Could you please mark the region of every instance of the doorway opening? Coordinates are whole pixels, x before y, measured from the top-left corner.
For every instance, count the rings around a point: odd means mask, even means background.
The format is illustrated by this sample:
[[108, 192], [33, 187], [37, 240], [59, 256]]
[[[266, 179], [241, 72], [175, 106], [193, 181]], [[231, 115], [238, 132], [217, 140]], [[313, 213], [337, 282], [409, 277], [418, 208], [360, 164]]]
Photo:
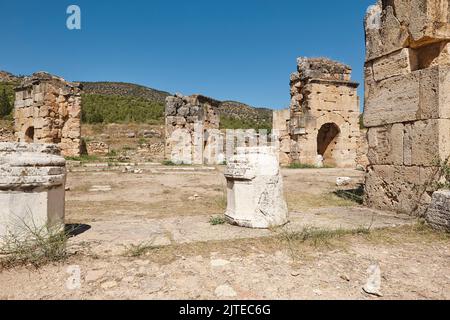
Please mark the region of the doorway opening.
[[318, 155], [322, 155], [324, 165], [329, 166], [335, 166], [337, 165], [335, 157], [335, 152], [340, 131], [339, 127], [334, 123], [326, 123], [320, 128], [317, 139], [317, 145]]
[[25, 135], [25, 142], [28, 143], [33, 143], [34, 141], [34, 137], [35, 131], [34, 127], [30, 127], [26, 130]]

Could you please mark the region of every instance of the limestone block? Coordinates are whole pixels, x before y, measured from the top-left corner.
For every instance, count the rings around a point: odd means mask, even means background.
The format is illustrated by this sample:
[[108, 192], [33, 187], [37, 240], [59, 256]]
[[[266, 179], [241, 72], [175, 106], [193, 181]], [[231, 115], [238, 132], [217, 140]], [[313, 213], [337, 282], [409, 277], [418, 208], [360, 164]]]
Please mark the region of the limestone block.
[[435, 166], [440, 160], [444, 160], [450, 157], [450, 119], [433, 119], [431, 120], [418, 121], [402, 124], [400, 123], [378, 127], [369, 128], [368, 133], [368, 138], [369, 146], [368, 157], [371, 164], [378, 165]]
[[367, 48], [366, 60], [370, 61], [406, 47], [416, 48], [440, 41], [450, 40], [450, 24], [449, 5], [447, 0], [392, 0], [382, 4], [381, 2], [368, 8], [365, 20], [366, 38], [366, 50]]
[[375, 60], [374, 59], [372, 67], [373, 69], [373, 76], [375, 81], [380, 81], [391, 77], [409, 74], [413, 71], [415, 66], [410, 64], [415, 62], [411, 60], [410, 53], [411, 49], [406, 48]]
[[376, 165], [403, 165], [404, 160], [403, 157], [403, 140], [404, 142], [403, 133], [404, 128], [403, 124], [393, 124], [380, 127], [369, 128], [367, 135], [369, 147], [368, 152], [368, 158], [370, 163]]
[[17, 143], [0, 143], [0, 204], [0, 238], [11, 235], [22, 237], [30, 228], [35, 232], [43, 232], [44, 236], [48, 230], [55, 228], [59, 230], [64, 226], [64, 212], [65, 182], [66, 174], [64, 158], [59, 156], [59, 149], [54, 145], [44, 145]]
[[285, 131], [287, 130], [287, 122], [289, 121], [290, 117], [290, 112], [289, 108], [284, 110], [278, 110], [273, 112], [273, 128], [274, 130]]
[[426, 219], [430, 226], [431, 226], [435, 229], [443, 231], [450, 232], [450, 190], [441, 190], [433, 193], [431, 204], [428, 209], [426, 215]]
[[436, 178], [436, 168], [426, 168], [415, 166], [372, 165], [368, 168], [366, 176], [365, 189], [365, 205], [382, 210], [389, 210], [414, 215], [419, 215], [423, 213], [425, 209], [429, 204], [430, 200], [428, 193], [432, 183]]
[[286, 202], [283, 193], [283, 181], [275, 149], [267, 147], [257, 147], [255, 148], [238, 148], [238, 155], [229, 160], [225, 174], [227, 180], [228, 204], [226, 214], [227, 219], [232, 223], [243, 227], [256, 228], [268, 228], [283, 225], [288, 222], [288, 211]]
[[450, 118], [450, 110], [448, 107], [449, 98], [450, 68], [446, 66], [438, 66], [430, 68], [416, 71], [410, 74], [392, 77], [378, 82], [367, 80], [371, 83], [366, 86], [366, 97], [364, 115], [364, 123], [366, 127], [372, 127], [388, 124], [420, 120], [443, 118]]

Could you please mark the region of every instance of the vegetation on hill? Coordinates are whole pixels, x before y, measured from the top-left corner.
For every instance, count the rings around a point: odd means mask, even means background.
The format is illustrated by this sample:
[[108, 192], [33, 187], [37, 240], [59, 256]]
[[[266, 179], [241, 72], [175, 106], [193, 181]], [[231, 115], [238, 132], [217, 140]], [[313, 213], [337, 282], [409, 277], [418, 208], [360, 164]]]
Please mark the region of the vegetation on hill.
[[[83, 86], [82, 105], [82, 121], [89, 124], [102, 123], [126, 123], [130, 122], [156, 124], [164, 124], [164, 118], [165, 100], [169, 93], [139, 85], [119, 82], [81, 82]], [[272, 129], [272, 109], [254, 108], [242, 103], [233, 101], [223, 101], [219, 107], [221, 118], [221, 129]], [[14, 101], [14, 87], [18, 86], [20, 78], [6, 72], [0, 72], [0, 118], [11, 120]]]
[[254, 108], [242, 103], [233, 101], [225, 101], [220, 104], [219, 110], [221, 117], [221, 129], [247, 129], [251, 128], [258, 129], [263, 129], [272, 130], [272, 110], [263, 108]]
[[163, 123], [164, 117], [164, 106], [161, 102], [150, 101], [149, 99], [126, 96], [106, 95], [94, 94], [82, 94], [82, 122], [91, 124], [98, 123], [124, 123], [131, 122], [155, 124]]
[[83, 90], [85, 94], [90, 95], [99, 95], [116, 96], [123, 97], [140, 98], [155, 102], [165, 104], [165, 98], [170, 95], [168, 92], [161, 91], [146, 87], [134, 84], [125, 83], [117, 82], [81, 82], [83, 86]]
[[12, 118], [12, 114], [14, 103], [15, 97], [14, 86], [15, 88], [18, 84], [19, 83], [11, 82], [0, 82], [0, 118], [3, 119], [10, 119]]

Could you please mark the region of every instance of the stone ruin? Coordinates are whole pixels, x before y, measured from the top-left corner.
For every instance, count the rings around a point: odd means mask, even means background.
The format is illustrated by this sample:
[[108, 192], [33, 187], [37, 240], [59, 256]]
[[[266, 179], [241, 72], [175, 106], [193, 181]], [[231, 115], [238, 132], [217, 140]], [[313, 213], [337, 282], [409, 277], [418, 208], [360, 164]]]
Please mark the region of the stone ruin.
[[288, 210], [283, 191], [283, 180], [279, 166], [276, 148], [270, 147], [256, 147], [250, 148], [245, 147], [241, 148], [237, 148], [237, 155], [229, 159], [225, 173], [227, 181], [227, 210], [225, 215], [229, 222], [239, 226], [253, 228], [269, 228], [283, 225], [288, 222]]
[[368, 206], [410, 214], [423, 215], [431, 201], [437, 169], [438, 163], [447, 159], [450, 154], [450, 8], [448, 0], [386, 0], [369, 7], [365, 20], [366, 43], [364, 124], [368, 129], [369, 150], [368, 155], [370, 163], [366, 177], [366, 191], [365, 202]]
[[338, 62], [323, 58], [299, 58], [297, 62], [297, 72], [292, 74], [290, 83], [291, 89], [291, 104], [289, 110], [274, 111], [273, 128], [280, 140], [280, 164], [287, 165], [294, 163], [299, 163], [311, 165], [356, 168], [358, 141], [360, 137], [359, 120], [359, 99], [357, 95], [358, 84], [351, 81], [351, 68]]
[[43, 72], [39, 72], [23, 80], [20, 86], [16, 88], [15, 110], [14, 117], [16, 138], [18, 142], [36, 143], [57, 144], [61, 149], [62, 155], [67, 156], [79, 156], [81, 151], [81, 85], [77, 83], [73, 83], [67, 82], [63, 79]]
[[166, 98], [165, 122], [165, 133], [166, 137], [165, 154], [166, 159], [178, 164], [219, 164], [225, 160], [223, 155], [223, 137], [219, 129], [220, 125], [219, 106], [220, 102], [201, 95], [185, 96], [178, 94]]
[[40, 233], [45, 234], [49, 231], [60, 231], [64, 224], [65, 202], [65, 182], [66, 178], [65, 159], [59, 155], [60, 151], [56, 145], [15, 143], [0, 143], [0, 242], [11, 235], [13, 238], [25, 236], [29, 233]]

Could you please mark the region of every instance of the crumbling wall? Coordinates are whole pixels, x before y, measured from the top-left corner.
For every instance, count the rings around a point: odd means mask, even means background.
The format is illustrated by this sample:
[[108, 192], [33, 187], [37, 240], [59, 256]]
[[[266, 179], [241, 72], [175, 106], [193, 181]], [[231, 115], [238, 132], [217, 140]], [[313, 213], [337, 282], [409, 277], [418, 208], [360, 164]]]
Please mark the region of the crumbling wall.
[[370, 164], [366, 178], [366, 204], [373, 207], [407, 213], [421, 215], [431, 200], [433, 182], [436, 178], [437, 164], [450, 155], [450, 57], [449, 52], [450, 30], [449, 2], [438, 0], [380, 1], [368, 9], [365, 22], [366, 36], [365, 95], [364, 125], [368, 127], [369, 157]]
[[14, 116], [16, 137], [18, 142], [57, 144], [61, 149], [63, 156], [79, 156], [81, 147], [81, 86], [76, 83], [70, 83], [61, 78], [53, 76], [47, 73], [40, 72], [24, 79], [19, 87], [16, 88], [15, 111]]
[[287, 124], [287, 135], [284, 129], [283, 119], [286, 115], [283, 111], [274, 113], [274, 129], [280, 129], [280, 160], [284, 162], [297, 162], [305, 164], [315, 165], [322, 162], [326, 165], [341, 167], [356, 167], [356, 153], [359, 136], [359, 99], [357, 95], [358, 84], [351, 81], [351, 68], [338, 62], [322, 58], [298, 58], [297, 63], [297, 72], [291, 75], [290, 83], [291, 91], [291, 102], [288, 120], [284, 119]]
[[212, 164], [225, 160], [217, 153], [223, 153], [223, 150], [217, 149], [223, 144], [220, 140], [222, 136], [219, 130], [220, 125], [219, 108], [220, 102], [200, 95], [186, 96], [178, 94], [176, 95], [167, 97], [166, 102], [165, 121], [166, 131], [165, 158], [176, 163], [193, 164]]

